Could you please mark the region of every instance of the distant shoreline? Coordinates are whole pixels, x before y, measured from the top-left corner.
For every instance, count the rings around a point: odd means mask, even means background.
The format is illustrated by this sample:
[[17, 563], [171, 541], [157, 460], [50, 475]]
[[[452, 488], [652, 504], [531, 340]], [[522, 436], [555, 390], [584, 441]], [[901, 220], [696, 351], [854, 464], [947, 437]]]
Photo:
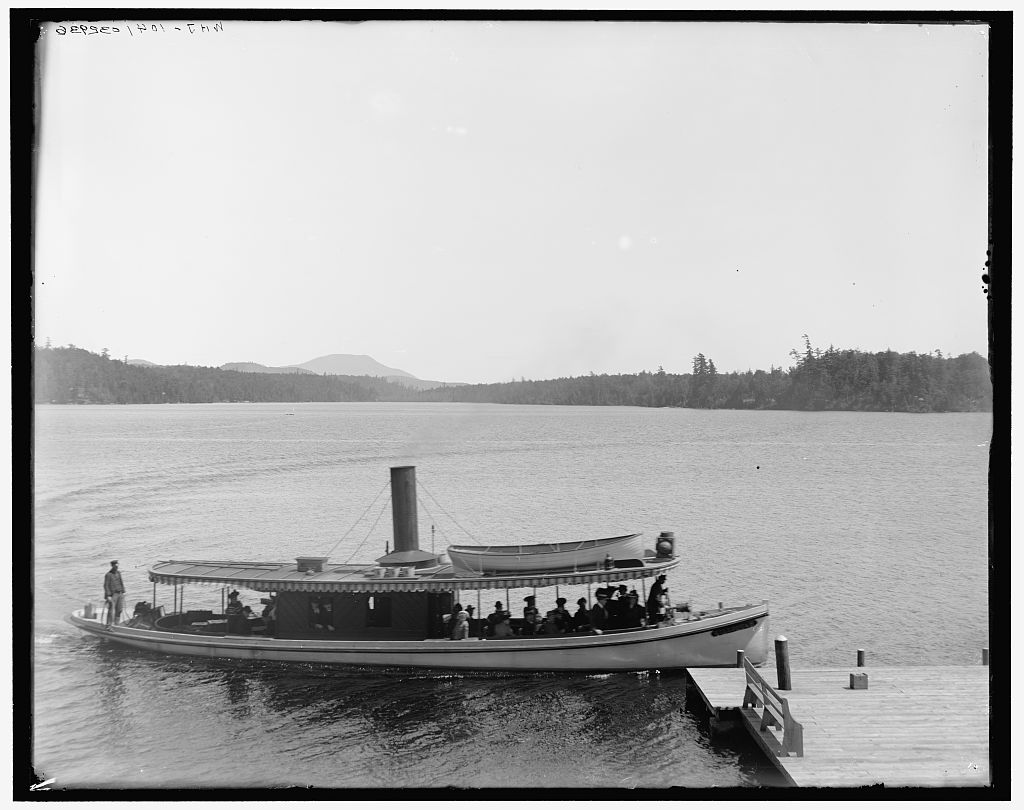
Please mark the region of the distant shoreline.
[[793, 352], [794, 365], [787, 370], [773, 367], [769, 370], [718, 373], [713, 361], [700, 354], [693, 359], [691, 374], [644, 371], [632, 374], [604, 374], [536, 381], [532, 380], [415, 389], [383, 377], [313, 374], [246, 372], [194, 366], [138, 366], [74, 347], [36, 348], [33, 400], [38, 404], [169, 404], [341, 402], [455, 402], [484, 404], [670, 407], [700, 410], [757, 410], [875, 412], [992, 412], [992, 387], [987, 360], [975, 353], [951, 357], [933, 354], [812, 349], [808, 343], [803, 353]]
[[304, 405], [329, 404], [352, 405], [381, 404], [485, 405], [520, 407], [541, 407], [564, 408], [578, 407], [595, 408], [640, 408], [672, 410], [786, 413], [859, 413], [933, 415], [966, 414], [970, 413], [991, 414], [992, 408], [981, 410], [919, 411], [848, 409], [820, 409], [816, 410], [777, 408], [706, 408], [683, 406], [605, 405], [576, 405], [536, 403], [478, 402], [456, 401], [399, 400], [376, 400], [372, 401], [356, 400], [335, 401], [313, 400], [297, 400], [293, 401], [265, 401], [261, 402], [243, 401], [167, 402], [124, 403], [110, 402], [79, 402], [75, 403], [35, 402], [34, 407], [70, 408], [85, 407], [102, 407], [204, 405]]

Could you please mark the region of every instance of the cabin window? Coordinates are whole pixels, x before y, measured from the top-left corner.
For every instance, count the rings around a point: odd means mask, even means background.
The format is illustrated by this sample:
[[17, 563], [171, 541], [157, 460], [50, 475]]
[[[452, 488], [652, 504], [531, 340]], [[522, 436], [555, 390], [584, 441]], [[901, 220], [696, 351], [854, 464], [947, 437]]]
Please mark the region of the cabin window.
[[334, 621], [333, 600], [328, 597], [311, 597], [309, 601], [309, 618], [308, 623], [310, 629], [325, 631], [334, 631]]
[[391, 627], [391, 596], [369, 596], [367, 603], [367, 627]]

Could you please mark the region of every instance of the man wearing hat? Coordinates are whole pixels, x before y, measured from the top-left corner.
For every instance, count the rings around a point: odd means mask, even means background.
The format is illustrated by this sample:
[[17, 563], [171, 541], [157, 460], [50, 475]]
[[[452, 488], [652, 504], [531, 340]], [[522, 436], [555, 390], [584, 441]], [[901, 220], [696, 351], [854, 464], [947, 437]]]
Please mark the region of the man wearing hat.
[[493, 635], [496, 627], [507, 615], [504, 609], [503, 603], [500, 601], [494, 602], [494, 611], [486, 617], [488, 633], [488, 635]]
[[530, 595], [523, 599], [527, 606], [524, 608], [523, 615], [524, 620], [522, 634], [525, 635], [534, 635], [536, 631], [537, 626], [541, 620], [539, 612], [535, 605], [535, 596]]
[[571, 626], [571, 615], [565, 607], [567, 600], [563, 597], [556, 598], [556, 607], [547, 613], [545, 618], [546, 622], [545, 631], [550, 635], [561, 634], [566, 632]]
[[668, 602], [667, 591], [669, 590], [665, 584], [667, 578], [665, 574], [661, 574], [657, 578], [650, 590], [646, 605], [648, 620], [651, 624], [656, 624], [665, 618], [665, 606]]
[[118, 560], [113, 560], [109, 571], [105, 574], [104, 583], [104, 595], [108, 607], [106, 619], [106, 627], [109, 628], [118, 621], [124, 602], [124, 588], [121, 576], [118, 569]]
[[591, 631], [600, 635], [608, 627], [608, 614], [606, 606], [608, 602], [609, 594], [606, 589], [600, 588], [595, 593], [596, 601], [590, 610], [590, 623]]

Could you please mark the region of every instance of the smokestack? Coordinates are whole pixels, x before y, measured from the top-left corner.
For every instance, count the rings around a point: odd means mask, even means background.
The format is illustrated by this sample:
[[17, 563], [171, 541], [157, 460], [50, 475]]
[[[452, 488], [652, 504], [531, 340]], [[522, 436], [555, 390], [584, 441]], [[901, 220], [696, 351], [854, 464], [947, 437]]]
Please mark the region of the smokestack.
[[418, 537], [417, 503], [414, 466], [391, 467], [391, 483], [393, 522], [394, 552], [419, 550]]

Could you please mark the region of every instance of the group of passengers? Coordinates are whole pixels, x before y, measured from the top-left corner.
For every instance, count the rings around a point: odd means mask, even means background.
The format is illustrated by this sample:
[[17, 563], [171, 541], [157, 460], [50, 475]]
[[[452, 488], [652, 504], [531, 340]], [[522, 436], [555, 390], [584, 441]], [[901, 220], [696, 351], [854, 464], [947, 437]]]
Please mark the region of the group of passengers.
[[[228, 600], [225, 612], [227, 625], [227, 632], [243, 635], [250, 635], [253, 629], [251, 624], [255, 619], [253, 610], [248, 606], [244, 606], [241, 601], [237, 590], [232, 590], [228, 595]], [[276, 596], [260, 599], [264, 607], [261, 615], [264, 635], [273, 635], [276, 628]]]
[[628, 590], [625, 585], [620, 585], [616, 588], [599, 588], [595, 594], [595, 602], [589, 612], [589, 628], [591, 632], [600, 633], [610, 630], [634, 628], [644, 626], [646, 619], [644, 610], [639, 604], [639, 594], [634, 590]]
[[[652, 586], [645, 605], [640, 605], [640, 596], [637, 591], [628, 589], [626, 585], [610, 586], [597, 589], [593, 605], [588, 608], [588, 599], [578, 598], [576, 612], [572, 613], [566, 608], [567, 600], [563, 597], [558, 597], [554, 608], [542, 614], [536, 605], [536, 596], [526, 596], [522, 619], [513, 624], [512, 616], [501, 601], [495, 602], [494, 611], [488, 615], [481, 629], [487, 638], [506, 638], [514, 636], [558, 635], [586, 631], [599, 634], [607, 631], [642, 627], [666, 620], [669, 602], [665, 575], [660, 575]], [[456, 603], [452, 613], [446, 616], [446, 636], [452, 639], [464, 639], [469, 637], [474, 608]]]

